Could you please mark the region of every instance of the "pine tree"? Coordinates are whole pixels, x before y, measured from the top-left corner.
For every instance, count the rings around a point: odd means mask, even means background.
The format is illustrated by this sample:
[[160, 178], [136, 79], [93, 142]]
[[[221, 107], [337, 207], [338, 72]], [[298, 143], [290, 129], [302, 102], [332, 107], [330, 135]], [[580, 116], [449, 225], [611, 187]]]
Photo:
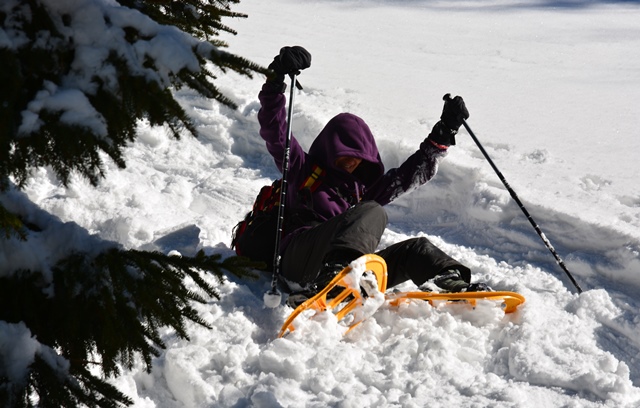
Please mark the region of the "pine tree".
[[[216, 38], [222, 32], [234, 33], [221, 19], [247, 17], [229, 9], [237, 0], [120, 0], [120, 6], [109, 0], [3, 0], [0, 4], [0, 236], [0, 243], [27, 242], [39, 233], [41, 227], [2, 205], [2, 194], [24, 188], [32, 170], [46, 165], [66, 187], [72, 174], [80, 174], [95, 185], [104, 177], [103, 153], [124, 169], [123, 148], [136, 139], [136, 124], [145, 118], [150, 124], [167, 127], [176, 139], [185, 133], [198, 136], [194, 124], [174, 98], [172, 90], [188, 87], [231, 108], [236, 105], [215, 86], [216, 73], [233, 71], [248, 77], [267, 70], [237, 55], [221, 50], [227, 45]], [[114, 245], [93, 253], [79, 251], [66, 254], [48, 270], [0, 268], [0, 404], [10, 407], [118, 407], [132, 404], [130, 399], [90, 370], [96, 365], [105, 376], [119, 376], [121, 367], [129, 370], [140, 357], [150, 371], [152, 360], [164, 346], [159, 329], [171, 326], [181, 338], [188, 338], [186, 323], [190, 321], [208, 327], [193, 306], [219, 296], [215, 286], [222, 283], [224, 270], [245, 278], [251, 275], [247, 268], [257, 266], [242, 258], [205, 255], [202, 251], [193, 257], [168, 256], [160, 253], [127, 250]], [[26, 341], [12, 345], [32, 350], [32, 361], [23, 372], [10, 365], [12, 349], [9, 332]]]
[[186, 320], [209, 327], [192, 306], [192, 302], [206, 303], [209, 298], [220, 298], [216, 288], [200, 275], [202, 270], [207, 270], [222, 284], [223, 268], [239, 276], [248, 276], [244, 268], [256, 265], [237, 257], [230, 257], [221, 262], [220, 255], [206, 255], [201, 251], [194, 257], [170, 257], [160, 253], [113, 248], [94, 257], [79, 253], [69, 256], [53, 267], [53, 279], [50, 285], [55, 289], [55, 296], [50, 296], [43, 286], [42, 275], [26, 270], [17, 271], [12, 278], [0, 280], [0, 321], [24, 323], [40, 344], [46, 346], [37, 352], [27, 380], [21, 383], [4, 378], [0, 390], [0, 401], [13, 401], [9, 406], [29, 407], [34, 396], [41, 398], [38, 406], [66, 407], [70, 406], [108, 407], [131, 403], [127, 397], [105, 382], [89, 373], [87, 366], [98, 365], [106, 376], [120, 375], [120, 366], [129, 369], [133, 368], [137, 356], [141, 356], [150, 372], [153, 357], [159, 355], [159, 350], [165, 347], [159, 332], [161, 327], [172, 327], [180, 338], [189, 339], [185, 324]]
[[[223, 72], [230, 70], [250, 77], [253, 72], [267, 72], [264, 68], [221, 49], [225, 44], [220, 41], [199, 38], [214, 38], [220, 31], [235, 32], [219, 22], [222, 17], [246, 17], [228, 10], [230, 1], [191, 0], [187, 1], [153, 0], [127, 0], [121, 2], [133, 8], [128, 16], [123, 17], [121, 8], [107, 5], [102, 0], [85, 0], [86, 10], [71, 9], [78, 3], [61, 0], [5, 0], [0, 7], [0, 21], [10, 39], [0, 44], [0, 87], [3, 91], [0, 97], [0, 188], [6, 188], [8, 177], [12, 175], [19, 187], [23, 186], [32, 168], [50, 165], [65, 186], [72, 172], [77, 172], [96, 184], [104, 174], [99, 151], [105, 152], [119, 167], [125, 167], [121, 149], [136, 138], [136, 124], [139, 119], [146, 119], [153, 125], [167, 125], [174, 137], [179, 138], [183, 130], [197, 136], [197, 129], [173, 96], [170, 89], [187, 86], [230, 107], [235, 107], [234, 103], [217, 89], [213, 82], [216, 78], [207, 61]], [[87, 29], [84, 16], [94, 14], [101, 19], [90, 22], [97, 34]], [[157, 21], [142, 18], [134, 10], [146, 13]], [[182, 52], [177, 56], [171, 53], [172, 48]]]

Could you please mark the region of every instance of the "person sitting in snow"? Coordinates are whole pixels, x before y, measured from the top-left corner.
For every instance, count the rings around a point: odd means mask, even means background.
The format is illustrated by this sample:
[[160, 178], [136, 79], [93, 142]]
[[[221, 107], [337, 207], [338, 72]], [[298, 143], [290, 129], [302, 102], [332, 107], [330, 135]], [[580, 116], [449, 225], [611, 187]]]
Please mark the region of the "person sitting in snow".
[[[397, 168], [385, 171], [373, 134], [363, 119], [351, 113], [340, 113], [329, 121], [306, 153], [292, 135], [283, 232], [281, 243], [281, 277], [291, 290], [287, 304], [294, 307], [323, 289], [330, 280], [353, 260], [365, 254], [376, 253], [386, 261], [388, 268], [388, 288], [411, 279], [418, 287], [430, 280], [442, 289], [453, 292], [481, 290], [489, 290], [484, 284], [470, 284], [471, 276], [470, 269], [449, 256], [424, 237], [412, 238], [375, 252], [388, 221], [384, 206], [403, 194], [429, 181], [436, 174], [438, 163], [446, 154], [464, 118], [468, 118], [469, 114], [462, 98], [458, 96], [445, 102], [441, 118], [416, 152]], [[274, 74], [268, 77], [259, 94], [261, 108], [258, 114], [261, 135], [278, 168], [282, 171], [287, 131], [286, 116], [285, 75], [296, 75], [310, 66], [311, 56], [302, 46], [284, 47], [269, 66]], [[323, 169], [325, 174], [316, 190], [304, 198], [298, 189], [310, 175], [315, 164]], [[250, 245], [246, 240], [252, 239], [252, 234], [245, 234], [237, 244], [244, 254], [251, 258]]]

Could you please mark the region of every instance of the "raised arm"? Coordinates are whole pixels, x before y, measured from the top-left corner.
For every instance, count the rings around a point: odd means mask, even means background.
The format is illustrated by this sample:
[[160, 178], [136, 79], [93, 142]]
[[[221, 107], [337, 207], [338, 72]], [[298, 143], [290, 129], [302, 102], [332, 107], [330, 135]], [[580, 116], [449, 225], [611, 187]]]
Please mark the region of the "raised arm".
[[451, 145], [455, 145], [455, 136], [464, 119], [469, 118], [469, 113], [462, 98], [457, 96], [451, 100], [448, 94], [444, 96], [445, 102], [441, 119], [436, 124], [429, 135], [421, 144], [418, 150], [413, 154], [399, 167], [388, 171], [372, 186], [367, 191], [364, 198], [377, 201], [380, 205], [385, 205], [394, 200], [402, 194], [409, 192], [426, 183], [434, 177], [437, 172], [439, 162], [445, 157], [448, 149]]
[[[272, 72], [263, 86], [259, 96], [261, 108], [258, 114], [258, 118], [260, 125], [260, 135], [265, 140], [268, 151], [273, 157], [278, 169], [282, 172], [283, 159], [285, 151], [287, 132], [287, 123], [286, 100], [284, 93], [286, 86], [284, 82], [286, 75], [298, 75], [301, 70], [310, 67], [311, 56], [304, 48], [297, 46], [292, 47], [283, 47], [269, 66]], [[294, 170], [301, 167], [306, 155], [297, 141], [292, 135], [291, 143], [290, 162], [291, 169]]]

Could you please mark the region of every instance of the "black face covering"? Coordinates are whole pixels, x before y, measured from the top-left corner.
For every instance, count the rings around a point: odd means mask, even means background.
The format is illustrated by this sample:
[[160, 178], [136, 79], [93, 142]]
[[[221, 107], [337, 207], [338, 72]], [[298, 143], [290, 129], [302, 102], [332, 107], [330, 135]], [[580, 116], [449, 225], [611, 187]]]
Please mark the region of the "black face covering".
[[359, 181], [365, 185], [369, 186], [373, 184], [380, 176], [378, 166], [370, 162], [363, 160], [360, 164], [354, 171], [352, 174]]

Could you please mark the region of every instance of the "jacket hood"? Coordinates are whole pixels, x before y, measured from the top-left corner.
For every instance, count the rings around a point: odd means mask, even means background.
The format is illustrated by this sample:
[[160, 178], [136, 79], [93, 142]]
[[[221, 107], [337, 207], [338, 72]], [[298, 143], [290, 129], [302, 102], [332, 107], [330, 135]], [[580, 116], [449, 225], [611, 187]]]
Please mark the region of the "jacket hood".
[[384, 174], [384, 169], [374, 137], [366, 123], [358, 116], [348, 113], [341, 113], [330, 120], [314, 141], [309, 150], [309, 154], [321, 167], [335, 171], [343, 171], [335, 166], [335, 160], [342, 156], [355, 157], [363, 160], [356, 170], [353, 175], [366, 185], [370, 185]]

